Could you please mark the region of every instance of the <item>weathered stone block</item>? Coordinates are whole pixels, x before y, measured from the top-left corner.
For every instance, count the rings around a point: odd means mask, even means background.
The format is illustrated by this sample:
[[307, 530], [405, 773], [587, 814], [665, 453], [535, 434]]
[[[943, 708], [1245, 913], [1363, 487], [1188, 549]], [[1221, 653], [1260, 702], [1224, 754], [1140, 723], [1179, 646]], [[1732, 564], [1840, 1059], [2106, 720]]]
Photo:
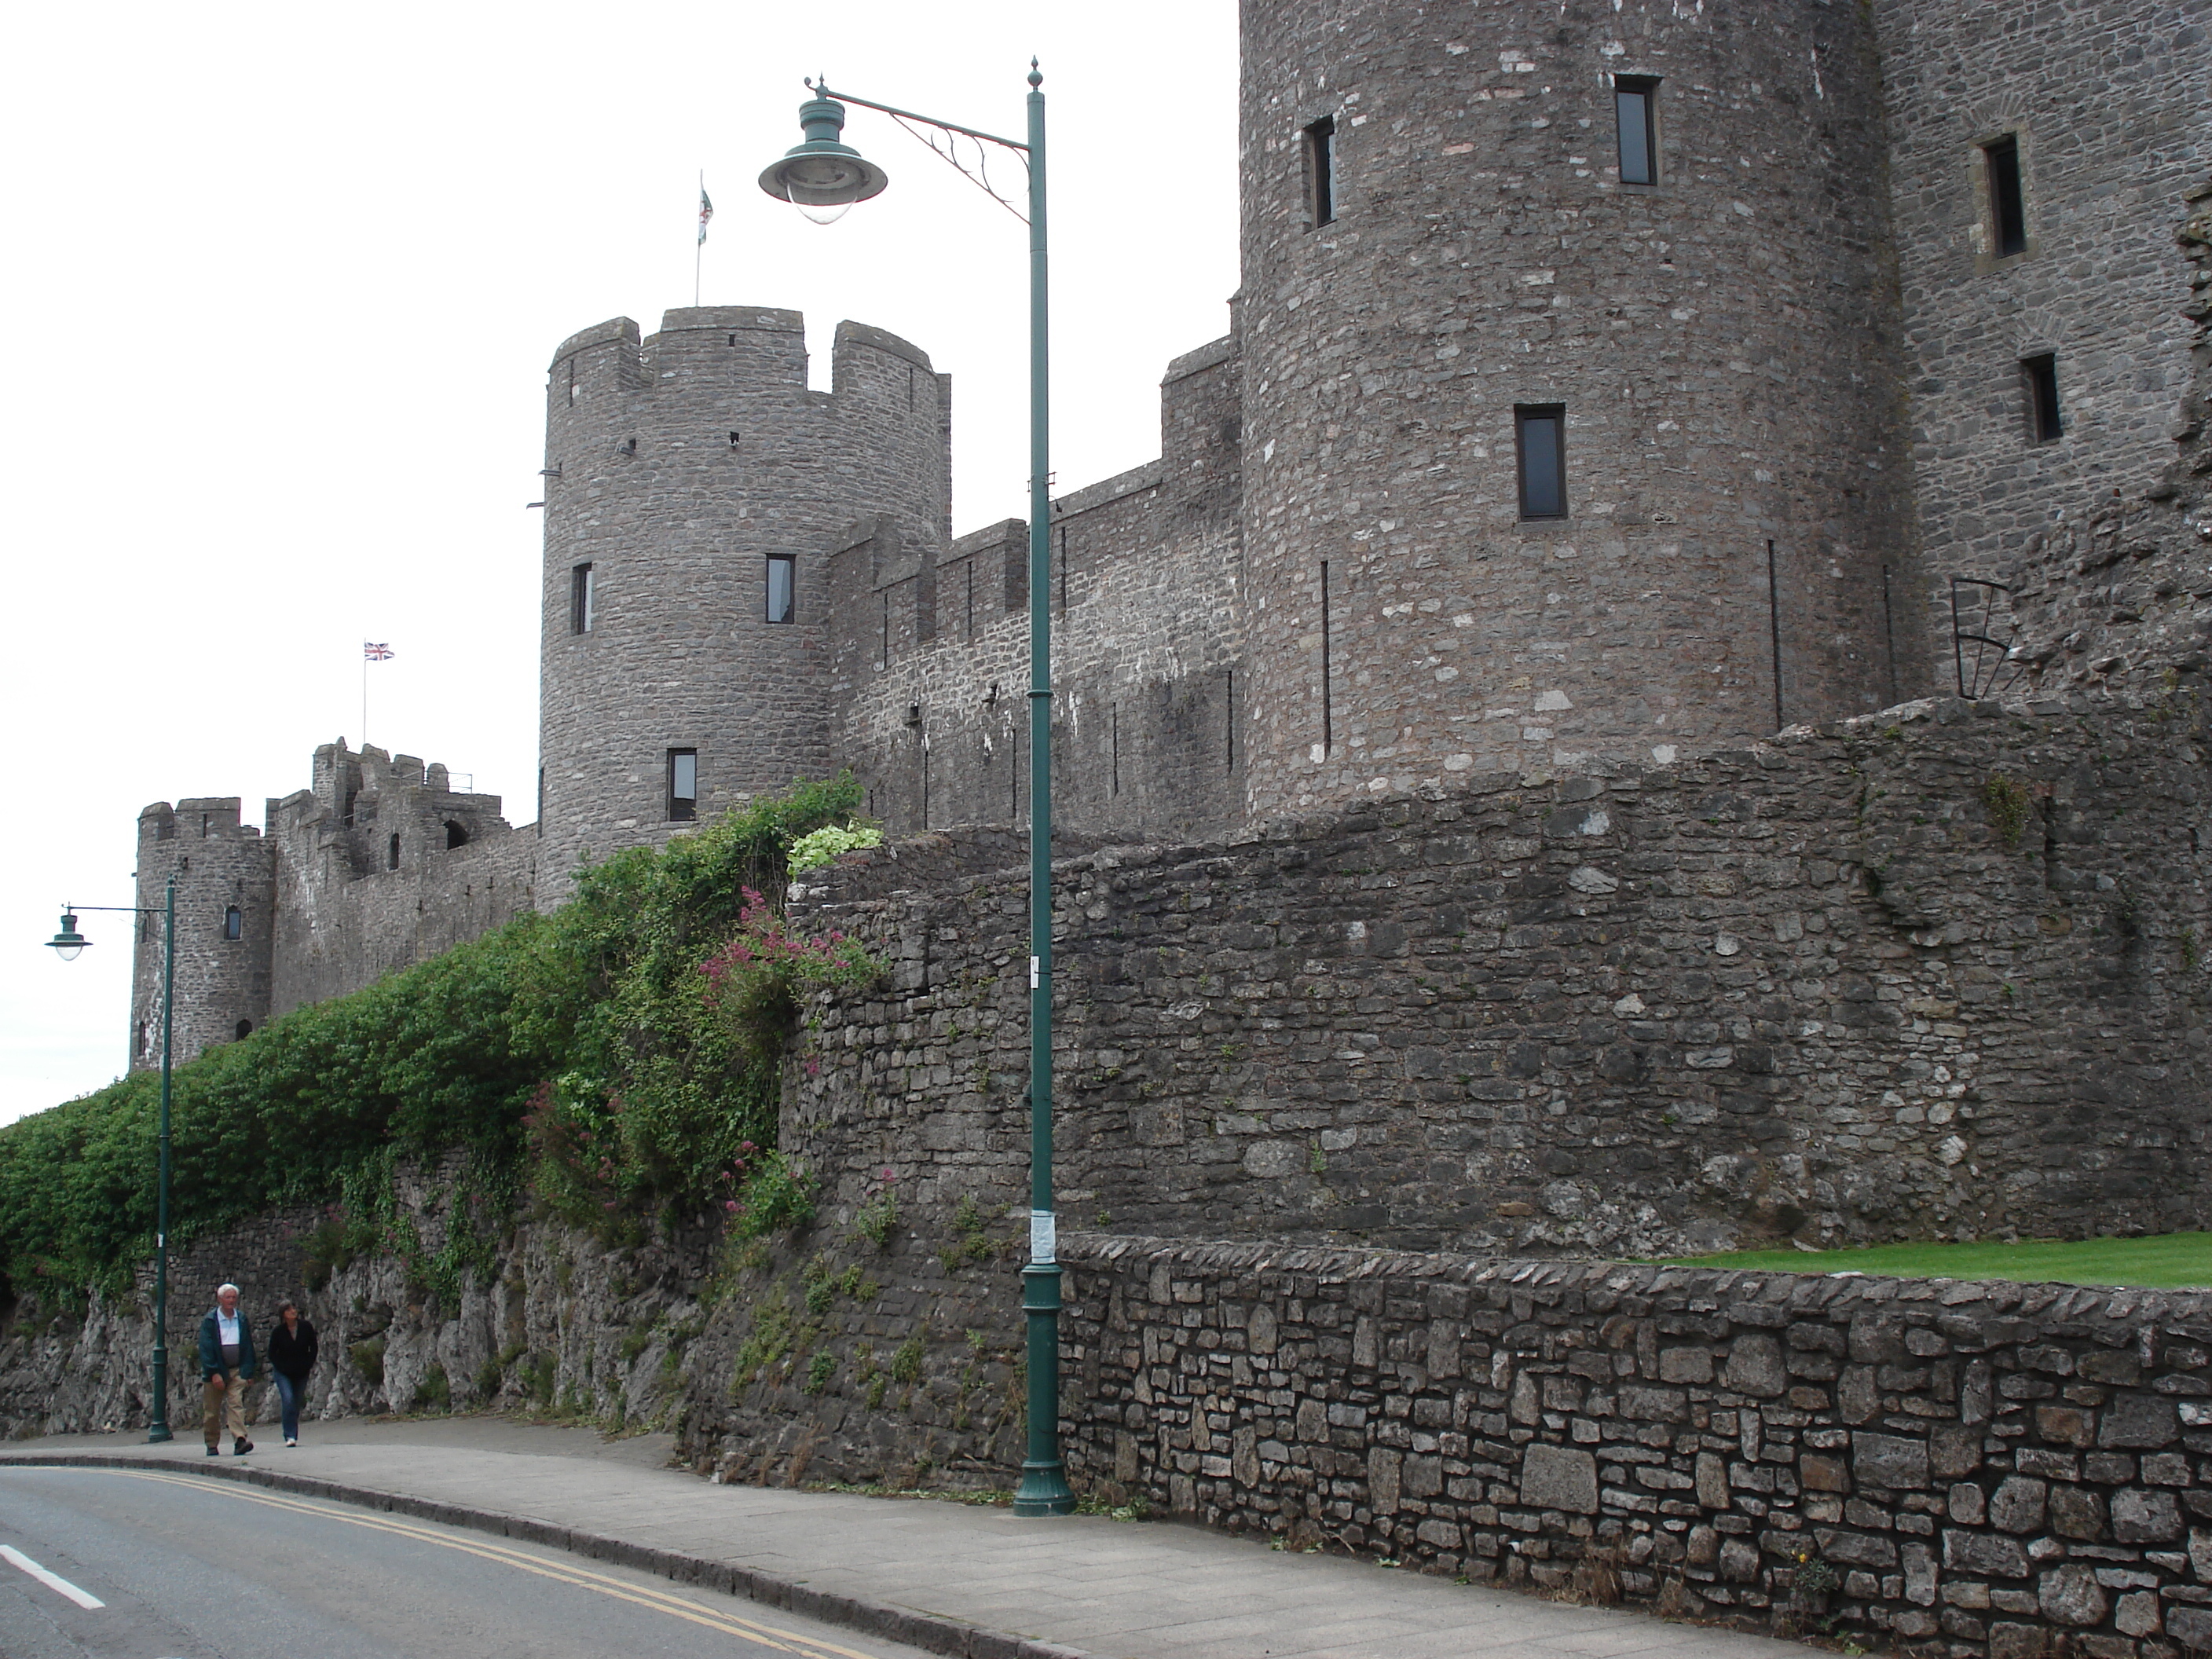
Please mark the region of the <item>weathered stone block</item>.
[[1885, 1434], [1862, 1431], [1853, 1434], [1853, 1471], [1860, 1486], [1892, 1490], [1918, 1490], [1929, 1486], [1930, 1472], [1927, 1443]]
[[1595, 1458], [1589, 1451], [1533, 1443], [1524, 1450], [1520, 1484], [1520, 1502], [1531, 1508], [1594, 1515], [1600, 1506]]

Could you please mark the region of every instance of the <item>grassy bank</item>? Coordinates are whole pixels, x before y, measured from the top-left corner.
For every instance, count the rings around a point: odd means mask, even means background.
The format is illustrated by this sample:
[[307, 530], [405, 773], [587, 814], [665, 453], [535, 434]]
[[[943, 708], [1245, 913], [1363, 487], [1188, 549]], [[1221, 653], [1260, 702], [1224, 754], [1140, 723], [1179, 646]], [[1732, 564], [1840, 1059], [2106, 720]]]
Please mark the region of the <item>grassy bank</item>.
[[1818, 1252], [1792, 1249], [1735, 1252], [1676, 1260], [1672, 1265], [1743, 1267], [1762, 1271], [1821, 1273], [1855, 1272], [1874, 1276], [1985, 1279], [2159, 1288], [2212, 1288], [2212, 1233], [2197, 1232], [2142, 1237], [2093, 1239], [2077, 1242], [2038, 1240], [2018, 1243], [1918, 1243]]

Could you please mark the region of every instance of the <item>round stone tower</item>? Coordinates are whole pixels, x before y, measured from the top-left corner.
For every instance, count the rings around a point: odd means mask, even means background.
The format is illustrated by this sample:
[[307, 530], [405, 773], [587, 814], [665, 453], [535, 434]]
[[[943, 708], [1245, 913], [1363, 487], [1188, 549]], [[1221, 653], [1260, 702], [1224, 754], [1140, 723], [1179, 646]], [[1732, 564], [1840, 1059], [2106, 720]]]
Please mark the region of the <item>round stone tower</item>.
[[[166, 889], [173, 877], [177, 883], [173, 1060], [179, 1066], [216, 1044], [248, 1036], [270, 1017], [275, 927], [275, 844], [242, 820], [240, 798], [206, 798], [151, 804], [139, 818], [136, 901], [141, 913], [131, 921], [132, 979], [130, 1070], [157, 1068], [160, 1065]], [[124, 925], [124, 917], [97, 916], [108, 939]]]
[[808, 390], [803, 319], [793, 312], [728, 306], [669, 311], [659, 333], [641, 343], [635, 324], [620, 318], [573, 337], [555, 355], [549, 386], [543, 605], [540, 817], [550, 897], [558, 898], [577, 864], [678, 832], [753, 795], [830, 769], [829, 560], [863, 540], [934, 556], [949, 538], [948, 384], [920, 350], [889, 334], [847, 321], [835, 337], [831, 392]]
[[1547, 0], [1471, 8], [1407, 0], [1245, 0], [1242, 112], [1245, 515], [1251, 690], [1247, 769], [1253, 811], [1291, 809], [1376, 785], [1608, 757], [1644, 760], [1913, 696], [1907, 573], [1889, 568], [1907, 540], [1894, 284], [1883, 240], [1881, 102], [1868, 9], [1810, 0]]

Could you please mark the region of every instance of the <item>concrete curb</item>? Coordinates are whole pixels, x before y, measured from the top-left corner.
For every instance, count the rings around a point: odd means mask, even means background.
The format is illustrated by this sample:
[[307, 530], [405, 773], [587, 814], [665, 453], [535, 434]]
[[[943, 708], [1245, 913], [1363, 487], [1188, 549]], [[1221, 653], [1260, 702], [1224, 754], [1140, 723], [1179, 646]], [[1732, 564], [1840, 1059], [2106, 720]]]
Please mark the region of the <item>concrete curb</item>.
[[137, 1469], [231, 1480], [422, 1519], [550, 1547], [659, 1576], [678, 1583], [710, 1589], [956, 1659], [1094, 1659], [1085, 1651], [858, 1596], [830, 1591], [746, 1566], [637, 1544], [532, 1518], [223, 1461], [202, 1464], [175, 1458], [117, 1454], [51, 1455], [0, 1453], [0, 1467], [99, 1467]]

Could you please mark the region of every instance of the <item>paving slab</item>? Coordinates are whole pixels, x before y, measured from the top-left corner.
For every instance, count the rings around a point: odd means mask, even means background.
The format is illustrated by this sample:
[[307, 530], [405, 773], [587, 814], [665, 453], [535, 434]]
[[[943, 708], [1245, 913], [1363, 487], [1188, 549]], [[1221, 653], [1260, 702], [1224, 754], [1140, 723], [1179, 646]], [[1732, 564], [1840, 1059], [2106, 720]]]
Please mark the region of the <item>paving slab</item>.
[[207, 1458], [195, 1433], [157, 1447], [132, 1433], [18, 1441], [0, 1450], [0, 1462], [129, 1460], [292, 1486], [547, 1542], [721, 1587], [941, 1652], [993, 1659], [1803, 1659], [1807, 1648], [1759, 1636], [1674, 1624], [1627, 1610], [1581, 1607], [1330, 1557], [1273, 1551], [1261, 1543], [1188, 1527], [1081, 1516], [1031, 1522], [990, 1506], [719, 1485], [666, 1466], [673, 1447], [665, 1435], [608, 1439], [592, 1431], [482, 1416], [416, 1420], [343, 1419], [309, 1424], [299, 1449], [266, 1439], [247, 1457]]

